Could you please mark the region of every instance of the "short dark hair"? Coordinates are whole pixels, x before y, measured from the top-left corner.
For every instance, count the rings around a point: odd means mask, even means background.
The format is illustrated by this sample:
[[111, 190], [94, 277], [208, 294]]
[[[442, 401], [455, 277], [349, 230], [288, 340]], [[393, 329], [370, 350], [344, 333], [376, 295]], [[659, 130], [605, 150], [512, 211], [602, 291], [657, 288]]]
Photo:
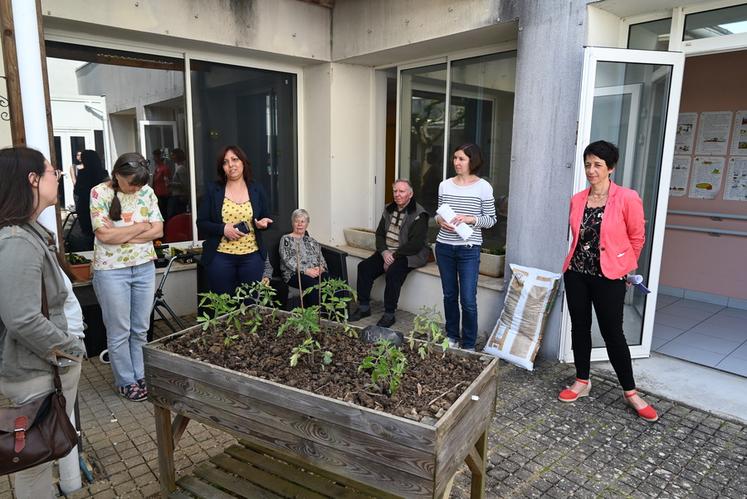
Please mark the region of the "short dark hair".
[[584, 161], [588, 156], [593, 155], [605, 161], [606, 165], [609, 169], [614, 169], [619, 159], [619, 150], [615, 145], [606, 141], [601, 140], [590, 143], [584, 150], [583, 155]]
[[216, 165], [216, 170], [220, 183], [225, 186], [228, 180], [223, 168], [223, 164], [225, 156], [229, 151], [233, 152], [239, 158], [243, 165], [243, 177], [247, 187], [252, 181], [251, 164], [245, 152], [237, 145], [228, 145], [223, 148], [217, 158]]
[[29, 174], [34, 173], [41, 177], [45, 171], [45, 159], [42, 153], [34, 149], [23, 147], [13, 147], [0, 150], [0, 175], [3, 179], [0, 183], [0, 227], [23, 224], [30, 221], [36, 207], [32, 185], [29, 181]]
[[470, 143], [466, 143], [461, 145], [454, 150], [454, 154], [458, 151], [463, 151], [465, 155], [469, 158], [469, 168], [470, 174], [477, 174], [481, 168], [483, 164], [483, 157], [482, 153], [480, 149], [476, 144]]
[[109, 218], [114, 221], [121, 220], [121, 204], [117, 194], [120, 190], [118, 183], [117, 175], [124, 177], [133, 177], [127, 181], [129, 185], [142, 187], [147, 184], [150, 176], [149, 167], [149, 163], [140, 153], [134, 152], [121, 154], [115, 163], [112, 169], [112, 176], [111, 185], [114, 191], [114, 196], [109, 211]]
[[173, 156], [175, 162], [180, 163], [184, 162], [186, 159], [186, 154], [183, 149], [178, 148], [176, 148], [171, 151], [171, 155]]

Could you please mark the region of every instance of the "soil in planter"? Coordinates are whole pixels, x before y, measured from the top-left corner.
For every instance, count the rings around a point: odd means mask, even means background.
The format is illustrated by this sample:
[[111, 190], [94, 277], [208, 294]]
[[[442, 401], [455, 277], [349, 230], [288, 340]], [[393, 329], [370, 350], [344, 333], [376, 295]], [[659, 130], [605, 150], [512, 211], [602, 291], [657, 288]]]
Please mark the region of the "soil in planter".
[[[313, 360], [305, 354], [294, 368], [289, 362], [293, 348], [303, 342], [304, 336], [289, 329], [279, 338], [275, 334], [287, 315], [279, 313], [274, 318], [266, 313], [256, 335], [242, 331], [237, 333], [233, 326], [223, 323], [218, 331], [197, 329], [164, 342], [163, 348], [180, 355], [293, 387], [415, 420], [426, 422], [430, 418], [439, 419], [484, 369], [484, 361], [475, 356], [464, 357], [448, 354], [444, 356], [440, 347], [435, 347], [424, 360], [405, 343], [401, 348], [407, 357], [408, 363], [398, 391], [391, 397], [380, 388], [371, 385], [370, 372], [359, 372], [358, 367], [365, 356], [369, 355], [374, 346], [347, 336], [338, 324], [322, 321], [322, 331], [314, 336], [321, 346], [321, 352], [315, 354]], [[322, 367], [321, 356], [325, 350], [333, 353], [332, 363]], [[236, 337], [227, 348], [224, 344], [226, 337]]]

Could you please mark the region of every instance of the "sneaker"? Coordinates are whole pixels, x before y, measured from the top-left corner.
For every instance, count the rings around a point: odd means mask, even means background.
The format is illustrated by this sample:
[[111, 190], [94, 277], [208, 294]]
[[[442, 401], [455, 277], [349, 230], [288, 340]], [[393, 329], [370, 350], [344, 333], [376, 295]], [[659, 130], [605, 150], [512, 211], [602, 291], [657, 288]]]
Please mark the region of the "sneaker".
[[118, 391], [121, 396], [130, 401], [138, 402], [147, 400], [147, 394], [142, 391], [137, 383], [133, 383], [133, 384], [121, 387], [118, 387]]
[[390, 328], [396, 321], [396, 319], [394, 313], [384, 313], [377, 323], [376, 325], [380, 327]]
[[450, 338], [448, 338], [449, 348], [460, 348], [459, 342]]
[[359, 307], [349, 316], [348, 321], [351, 322], [355, 322], [367, 317], [371, 316], [371, 312], [370, 308], [363, 308]]

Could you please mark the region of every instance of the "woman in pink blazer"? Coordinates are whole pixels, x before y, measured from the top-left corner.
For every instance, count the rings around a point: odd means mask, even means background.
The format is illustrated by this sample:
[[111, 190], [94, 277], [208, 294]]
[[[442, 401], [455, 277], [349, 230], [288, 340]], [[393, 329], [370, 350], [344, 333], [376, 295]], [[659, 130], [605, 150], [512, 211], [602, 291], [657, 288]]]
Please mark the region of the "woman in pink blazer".
[[630, 353], [623, 331], [623, 313], [627, 274], [635, 269], [645, 240], [645, 222], [642, 202], [636, 191], [616, 185], [609, 178], [619, 158], [619, 150], [612, 144], [601, 140], [588, 145], [584, 151], [585, 174], [591, 187], [573, 195], [570, 207], [570, 225], [573, 238], [571, 247], [563, 266], [566, 297], [572, 324], [572, 344], [576, 369], [576, 381], [558, 395], [561, 402], [572, 402], [589, 394], [591, 387], [589, 376], [591, 348], [592, 303], [594, 308], [610, 361], [623, 388], [625, 401], [634, 408], [640, 417], [651, 422], [658, 420], [657, 411], [638, 395], [633, 375]]

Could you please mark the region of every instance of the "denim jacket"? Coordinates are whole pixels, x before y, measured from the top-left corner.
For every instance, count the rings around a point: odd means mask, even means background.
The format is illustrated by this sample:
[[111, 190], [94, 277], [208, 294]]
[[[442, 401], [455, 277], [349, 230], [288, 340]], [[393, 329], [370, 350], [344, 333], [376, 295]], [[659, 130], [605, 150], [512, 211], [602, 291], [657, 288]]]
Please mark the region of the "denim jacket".
[[[0, 229], [0, 377], [17, 380], [44, 375], [52, 371], [51, 364], [57, 360], [51, 351], [58, 349], [75, 356], [84, 356], [85, 349], [81, 340], [68, 332], [64, 308], [68, 292], [54, 251], [40, 236], [53, 240], [52, 235], [35, 221], [23, 226], [7, 226]], [[42, 314], [42, 278], [44, 283], [49, 312], [49, 320]]]

